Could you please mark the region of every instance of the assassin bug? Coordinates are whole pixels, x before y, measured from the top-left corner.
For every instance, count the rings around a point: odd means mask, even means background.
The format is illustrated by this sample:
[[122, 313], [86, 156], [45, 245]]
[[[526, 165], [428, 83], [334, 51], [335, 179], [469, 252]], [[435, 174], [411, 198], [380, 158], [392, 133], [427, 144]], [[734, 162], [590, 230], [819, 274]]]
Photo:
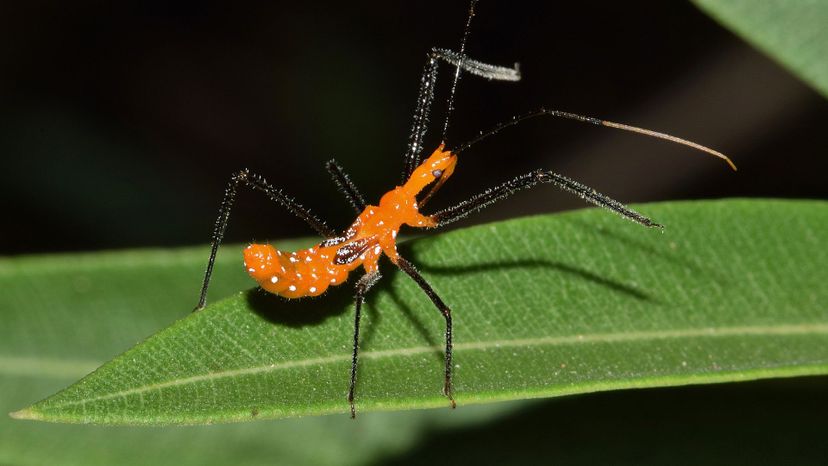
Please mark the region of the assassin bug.
[[[456, 406], [452, 393], [452, 315], [450, 309], [413, 265], [397, 252], [396, 236], [402, 226], [432, 229], [444, 226], [508, 197], [514, 192], [541, 184], [551, 184], [646, 227], [662, 226], [617, 201], [567, 177], [545, 170], [536, 170], [489, 189], [460, 203], [426, 216], [419, 212], [454, 172], [459, 154], [483, 139], [528, 118], [552, 116], [635, 132], [688, 146], [723, 159], [735, 170], [735, 165], [723, 154], [690, 141], [654, 131], [561, 111], [542, 109], [516, 117], [453, 149], [449, 148], [445, 142], [461, 70], [491, 80], [520, 81], [519, 67], [510, 68], [491, 65], [474, 60], [465, 55], [465, 48], [477, 0], [472, 0], [458, 52], [436, 48], [429, 53], [422, 77], [400, 185], [387, 192], [376, 205], [368, 205], [358, 189], [335, 160], [327, 161], [326, 168], [359, 216], [343, 233], [333, 230], [304, 207], [259, 176], [243, 170], [233, 175], [226, 190], [213, 231], [211, 251], [196, 311], [203, 308], [218, 248], [224, 235], [239, 184], [261, 192], [308, 224], [325, 239], [314, 247], [294, 252], [280, 251], [268, 244], [251, 244], [244, 251], [244, 264], [249, 275], [266, 291], [288, 298], [298, 298], [321, 295], [328, 287], [343, 284], [351, 272], [362, 266], [366, 272], [356, 281], [353, 347], [348, 395], [351, 417], [355, 417], [354, 398], [358, 358], [361, 309], [367, 292], [380, 278], [378, 262], [383, 255], [416, 282], [445, 318], [445, 366], [443, 390], [452, 407]], [[455, 67], [440, 144], [426, 160], [421, 162], [423, 142], [429, 121], [440, 60]]]

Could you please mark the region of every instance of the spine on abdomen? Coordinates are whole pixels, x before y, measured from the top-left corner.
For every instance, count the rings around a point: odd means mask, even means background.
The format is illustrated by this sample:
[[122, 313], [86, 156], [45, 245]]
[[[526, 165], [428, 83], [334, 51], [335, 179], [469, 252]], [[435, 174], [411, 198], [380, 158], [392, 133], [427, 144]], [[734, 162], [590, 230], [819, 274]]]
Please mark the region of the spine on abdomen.
[[269, 245], [251, 244], [244, 251], [244, 262], [247, 272], [266, 291], [288, 298], [295, 298], [320, 295], [330, 286], [338, 285], [346, 281], [349, 272], [359, 264], [337, 265], [333, 263], [336, 247], [321, 248], [315, 247], [290, 253], [280, 251]]

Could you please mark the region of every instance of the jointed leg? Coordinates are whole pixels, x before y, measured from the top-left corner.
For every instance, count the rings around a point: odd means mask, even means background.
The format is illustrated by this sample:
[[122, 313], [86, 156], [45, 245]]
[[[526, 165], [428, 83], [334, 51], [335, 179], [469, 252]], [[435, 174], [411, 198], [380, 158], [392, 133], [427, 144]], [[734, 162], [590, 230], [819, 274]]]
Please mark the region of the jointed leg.
[[550, 171], [536, 170], [490, 189], [454, 206], [439, 211], [431, 216], [441, 226], [451, 223], [491, 205], [498, 201], [506, 198], [515, 192], [523, 189], [530, 188], [540, 183], [550, 183], [561, 189], [577, 195], [586, 201], [614, 212], [623, 217], [647, 227], [663, 227], [661, 225], [627, 207], [621, 203], [587, 186], [568, 178]]
[[284, 206], [292, 213], [307, 223], [321, 235], [327, 238], [333, 237], [337, 234], [323, 222], [312, 214], [305, 208], [293, 199], [287, 196], [277, 189], [268, 184], [264, 178], [258, 175], [252, 174], [247, 170], [243, 170], [233, 175], [226, 189], [225, 193], [213, 231], [211, 251], [206, 270], [198, 304], [195, 310], [200, 310], [205, 306], [207, 292], [218, 248], [222, 240], [228, 224], [231, 209], [235, 200], [237, 188], [240, 183], [254, 190], [262, 192], [275, 202]]
[[359, 190], [343, 169], [333, 158], [326, 163], [326, 168], [331, 175], [335, 183], [344, 194], [352, 206], [355, 210], [357, 214], [362, 213], [366, 206], [366, 203]]
[[361, 314], [361, 308], [367, 292], [380, 278], [380, 272], [372, 272], [362, 276], [356, 285], [355, 304], [355, 318], [353, 344], [352, 362], [348, 397], [351, 413], [351, 418], [355, 418], [355, 414], [354, 395], [356, 379], [358, 358], [359, 338], [359, 334]]
[[423, 140], [427, 130], [430, 112], [434, 98], [434, 93], [438, 72], [438, 61], [442, 60], [457, 67], [458, 71], [463, 70], [475, 75], [491, 80], [510, 81], [517, 81], [521, 78], [517, 67], [513, 68], [501, 67], [487, 64], [470, 59], [466, 55], [443, 49], [434, 48], [429, 55], [422, 76], [407, 150], [404, 156], [404, 169], [402, 175], [402, 183], [406, 181], [420, 162]]
[[452, 408], [457, 407], [452, 395], [452, 322], [451, 311], [411, 263], [401, 257], [398, 257], [397, 266], [412, 278], [432, 301], [445, 318], [446, 325], [445, 338], [445, 370], [444, 387], [443, 391], [450, 401]]
[[488, 64], [478, 61], [472, 59], [462, 53], [458, 53], [448, 49], [436, 48], [432, 48], [431, 55], [444, 61], [449, 64], [469, 73], [489, 80], [506, 81], [519, 81], [521, 77], [517, 63], [514, 68], [504, 67]]
[[436, 57], [429, 55], [422, 75], [407, 149], [404, 155], [404, 166], [402, 176], [401, 183], [405, 183], [419, 163], [422, 149], [423, 141], [428, 126], [431, 107], [434, 99], [434, 90], [436, 83], [438, 71], [438, 62]]

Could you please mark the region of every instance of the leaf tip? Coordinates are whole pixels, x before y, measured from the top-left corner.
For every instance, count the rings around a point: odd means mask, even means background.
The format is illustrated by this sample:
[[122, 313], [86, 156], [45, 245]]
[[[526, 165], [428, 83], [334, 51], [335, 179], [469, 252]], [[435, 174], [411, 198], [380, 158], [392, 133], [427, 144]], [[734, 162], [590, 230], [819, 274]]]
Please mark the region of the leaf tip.
[[9, 413], [9, 416], [14, 419], [23, 420], [43, 420], [42, 416], [38, 412], [33, 410], [30, 408], [25, 408], [20, 410]]

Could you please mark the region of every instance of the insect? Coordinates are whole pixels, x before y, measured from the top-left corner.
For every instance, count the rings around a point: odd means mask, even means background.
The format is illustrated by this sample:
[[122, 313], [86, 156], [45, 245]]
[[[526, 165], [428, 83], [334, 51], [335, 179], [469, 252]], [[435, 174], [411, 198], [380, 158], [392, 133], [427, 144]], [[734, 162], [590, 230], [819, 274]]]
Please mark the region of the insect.
[[[456, 167], [458, 155], [483, 139], [529, 118], [549, 116], [574, 120], [639, 133], [685, 145], [723, 159], [735, 170], [735, 165], [723, 154], [690, 141], [650, 130], [562, 111], [542, 109], [513, 118], [452, 149], [446, 143], [449, 123], [454, 107], [454, 99], [461, 71], [494, 81], [520, 81], [520, 69], [487, 64], [470, 58], [464, 53], [477, 0], [472, 0], [458, 52], [434, 47], [429, 54], [422, 76], [400, 184], [383, 195], [376, 206], [367, 204], [357, 187], [336, 161], [327, 161], [326, 168], [358, 215], [351, 225], [342, 232], [332, 229], [301, 205], [270, 184], [262, 177], [245, 170], [235, 173], [228, 184], [213, 231], [211, 250], [196, 311], [204, 307], [217, 251], [225, 232], [239, 185], [262, 193], [303, 220], [324, 238], [317, 246], [293, 252], [281, 251], [268, 244], [250, 244], [244, 251], [244, 265], [249, 275], [266, 291], [289, 299], [320, 295], [330, 287], [344, 284], [351, 273], [362, 266], [364, 273], [356, 282], [353, 345], [348, 395], [351, 417], [355, 417], [355, 393], [358, 359], [361, 309], [368, 291], [380, 279], [379, 260], [383, 256], [410, 277], [429, 298], [445, 319], [445, 340], [443, 392], [452, 407], [456, 407], [452, 390], [452, 311], [413, 265], [398, 253], [396, 242], [397, 235], [402, 227], [433, 229], [442, 227], [506, 198], [516, 191], [544, 184], [551, 184], [646, 227], [662, 227], [643, 215], [581, 183], [547, 170], [535, 170], [482, 192], [456, 205], [428, 214], [421, 213], [427, 203], [452, 175]], [[442, 130], [442, 142], [425, 160], [421, 161], [424, 137], [428, 126], [440, 61], [455, 67]]]

